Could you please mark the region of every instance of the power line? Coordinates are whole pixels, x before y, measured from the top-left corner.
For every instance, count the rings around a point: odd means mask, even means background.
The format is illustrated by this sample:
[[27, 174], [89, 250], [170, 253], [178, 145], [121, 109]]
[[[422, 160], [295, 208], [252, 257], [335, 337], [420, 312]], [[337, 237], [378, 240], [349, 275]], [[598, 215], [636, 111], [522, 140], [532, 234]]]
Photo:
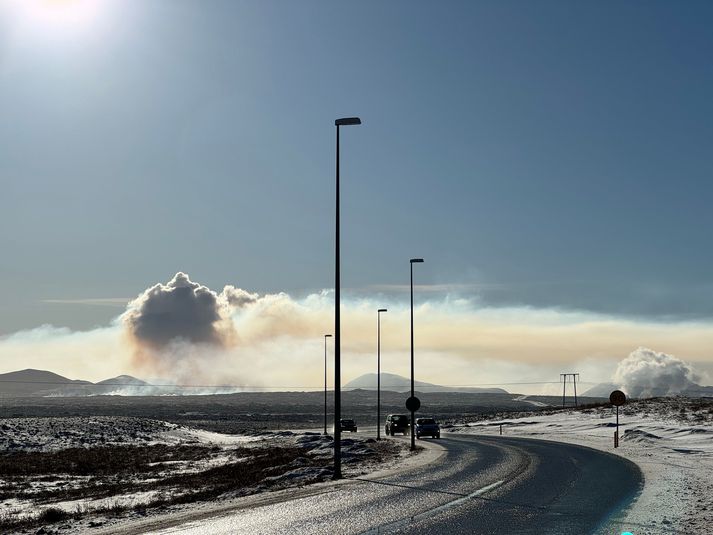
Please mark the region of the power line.
[[[309, 388], [322, 389], [323, 385], [316, 386], [310, 385], [258, 385], [222, 384], [174, 384], [170, 383], [150, 384], [112, 383], [77, 383], [71, 382], [49, 381], [17, 380], [4, 380], [0, 379], [0, 383], [19, 384], [39, 384], [81, 387], [91, 387], [116, 386], [138, 388], [167, 387], [176, 388]], [[481, 383], [465, 384], [417, 385], [417, 389], [441, 388], [445, 387], [452, 388], [471, 388], [493, 386], [532, 385], [561, 384], [561, 381], [531, 381], [526, 382]], [[402, 384], [382, 384], [382, 387], [406, 387]], [[359, 389], [356, 387], [348, 387], [350, 388]], [[595, 383], [585, 383], [588, 384], [597, 384]]]

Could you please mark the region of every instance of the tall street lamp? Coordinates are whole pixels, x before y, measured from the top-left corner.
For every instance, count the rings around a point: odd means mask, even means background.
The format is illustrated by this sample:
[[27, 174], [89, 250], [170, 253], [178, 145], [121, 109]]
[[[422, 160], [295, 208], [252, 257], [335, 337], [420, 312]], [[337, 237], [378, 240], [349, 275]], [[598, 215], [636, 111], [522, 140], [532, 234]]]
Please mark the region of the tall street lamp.
[[377, 309], [377, 316], [378, 320], [377, 323], [377, 435], [376, 439], [380, 441], [380, 428], [381, 424], [380, 403], [380, 335], [380, 317], [382, 312], [387, 312], [387, 309]]
[[327, 428], [327, 338], [332, 337], [332, 334], [325, 334], [324, 337], [324, 435], [328, 435]]
[[341, 417], [340, 350], [340, 247], [340, 190], [339, 186], [340, 178], [340, 126], [361, 125], [361, 120], [357, 117], [349, 117], [335, 120], [336, 132], [336, 201], [335, 278], [335, 328], [334, 332], [335, 344], [334, 351], [335, 355], [334, 408], [335, 414], [334, 447], [334, 479], [341, 479], [341, 435], [339, 424]]
[[[411, 359], [411, 398], [415, 397], [414, 388], [414, 340], [413, 317], [413, 263], [422, 263], [425, 261], [420, 258], [412, 258], [410, 261], [410, 287], [411, 309], [410, 315]], [[411, 410], [411, 427], [410, 431], [411, 437], [411, 451], [415, 450], [415, 410]]]

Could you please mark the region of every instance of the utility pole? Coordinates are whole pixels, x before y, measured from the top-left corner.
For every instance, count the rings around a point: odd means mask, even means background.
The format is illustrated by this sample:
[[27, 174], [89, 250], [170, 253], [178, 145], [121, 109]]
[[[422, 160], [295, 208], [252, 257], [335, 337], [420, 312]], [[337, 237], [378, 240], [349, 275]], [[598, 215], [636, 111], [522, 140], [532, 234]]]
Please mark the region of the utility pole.
[[560, 373], [560, 377], [563, 383], [562, 408], [564, 408], [566, 404], [566, 388], [567, 378], [571, 376], [572, 380], [574, 393], [574, 406], [577, 407], [578, 405], [577, 392], [576, 387], [576, 383], [579, 378], [579, 373]]

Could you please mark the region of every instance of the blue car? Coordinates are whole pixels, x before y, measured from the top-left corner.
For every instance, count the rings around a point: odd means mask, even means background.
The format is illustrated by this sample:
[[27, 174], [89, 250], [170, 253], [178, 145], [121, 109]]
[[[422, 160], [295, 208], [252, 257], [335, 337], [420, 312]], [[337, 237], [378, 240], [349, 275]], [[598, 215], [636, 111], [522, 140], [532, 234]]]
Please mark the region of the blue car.
[[440, 427], [438, 423], [432, 418], [416, 418], [416, 426], [415, 430], [416, 434], [416, 438], [419, 439], [423, 436], [428, 436], [440, 439]]

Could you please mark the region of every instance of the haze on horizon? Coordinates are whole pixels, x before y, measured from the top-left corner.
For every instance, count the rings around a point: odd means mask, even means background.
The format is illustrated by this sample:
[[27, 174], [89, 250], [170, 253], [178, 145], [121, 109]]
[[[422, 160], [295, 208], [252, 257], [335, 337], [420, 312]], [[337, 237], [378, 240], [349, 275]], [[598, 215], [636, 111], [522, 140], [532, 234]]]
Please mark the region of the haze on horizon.
[[[277, 3], [108, 0], [64, 2], [83, 8], [63, 15], [0, 1], [0, 227], [0, 292], [0, 372], [32, 366], [93, 380], [139, 371], [187, 376], [210, 365], [217, 377], [237, 380], [250, 362], [249, 379], [314, 384], [321, 368], [322, 335], [332, 330], [334, 117], [359, 114], [365, 124], [344, 134], [342, 149], [342, 279], [348, 298], [344, 306], [345, 381], [373, 370], [376, 307], [388, 306], [384, 334], [388, 372], [404, 372], [409, 257], [426, 258], [417, 273], [417, 378], [441, 384], [503, 383], [510, 380], [556, 381], [560, 371], [578, 371], [591, 382], [608, 381], [620, 361], [641, 346], [691, 362], [700, 372], [713, 371], [713, 283], [708, 235], [713, 222], [710, 142], [713, 134], [711, 5], [701, 2], [598, 3], [569, 5], [558, 2], [454, 2], [449, 10], [422, 3]], [[126, 325], [148, 288], [169, 284], [180, 270], [224, 301], [203, 338], [166, 350]], [[226, 285], [243, 292], [243, 305], [230, 305]], [[141, 360], [150, 349], [159, 360]]]

